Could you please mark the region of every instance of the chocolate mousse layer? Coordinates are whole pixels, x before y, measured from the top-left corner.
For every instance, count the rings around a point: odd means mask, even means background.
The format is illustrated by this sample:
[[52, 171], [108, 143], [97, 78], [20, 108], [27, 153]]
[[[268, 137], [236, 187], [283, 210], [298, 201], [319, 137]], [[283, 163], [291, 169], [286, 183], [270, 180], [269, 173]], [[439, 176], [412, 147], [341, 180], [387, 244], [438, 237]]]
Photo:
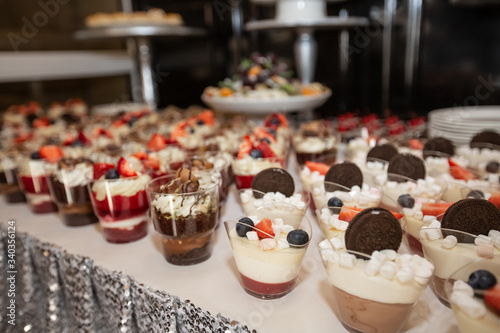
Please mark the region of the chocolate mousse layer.
[[14, 170], [9, 170], [7, 171], [0, 172], [0, 187], [3, 195], [7, 203], [15, 203], [26, 202], [26, 199], [18, 184], [17, 178]]
[[318, 153], [298, 152], [296, 152], [296, 156], [297, 162], [300, 165], [304, 165], [306, 161], [315, 161], [322, 157], [331, 156], [331, 158], [325, 158], [323, 162], [324, 163], [330, 165], [334, 163], [335, 163], [335, 157], [337, 153], [337, 151], [335, 148], [331, 148], [331, 149], [323, 151]]
[[358, 333], [364, 332], [367, 333], [389, 333], [400, 332], [405, 324], [413, 308], [413, 304], [407, 304], [393, 303], [395, 304], [383, 303], [358, 297], [348, 293], [334, 286], [333, 290], [339, 313], [340, 318], [343, 325], [349, 332]]

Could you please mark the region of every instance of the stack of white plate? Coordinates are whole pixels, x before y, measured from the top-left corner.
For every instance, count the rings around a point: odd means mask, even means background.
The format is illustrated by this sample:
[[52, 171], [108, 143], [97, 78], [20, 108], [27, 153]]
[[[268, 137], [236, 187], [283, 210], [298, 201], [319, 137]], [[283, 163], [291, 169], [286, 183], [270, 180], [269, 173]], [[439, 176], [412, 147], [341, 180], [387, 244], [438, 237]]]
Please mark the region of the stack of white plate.
[[476, 106], [472, 107], [458, 107], [434, 110], [428, 114], [429, 119], [428, 132], [429, 137], [443, 137], [452, 141], [456, 146], [468, 144], [474, 135], [485, 130], [495, 130], [500, 133], [500, 106]]

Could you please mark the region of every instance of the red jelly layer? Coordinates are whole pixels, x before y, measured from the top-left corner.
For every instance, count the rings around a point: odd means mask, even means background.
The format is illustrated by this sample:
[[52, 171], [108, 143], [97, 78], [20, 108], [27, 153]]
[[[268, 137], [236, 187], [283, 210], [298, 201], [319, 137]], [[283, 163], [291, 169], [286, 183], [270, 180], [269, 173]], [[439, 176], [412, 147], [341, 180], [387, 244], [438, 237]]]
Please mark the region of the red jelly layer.
[[43, 214], [47, 213], [56, 212], [58, 209], [57, 205], [52, 201], [45, 201], [43, 202], [35, 205], [31, 204], [30, 205], [32, 212], [36, 214]]
[[143, 190], [132, 196], [119, 196], [119, 195], [108, 197], [101, 201], [96, 200], [96, 193], [92, 191], [92, 200], [98, 216], [107, 221], [120, 220], [130, 218], [142, 214], [148, 210], [148, 201], [146, 192]]
[[276, 295], [284, 295], [292, 290], [295, 283], [295, 278], [287, 282], [281, 283], [264, 283], [256, 281], [247, 277], [240, 273], [241, 280], [243, 287], [257, 294], [262, 295], [267, 295], [271, 296]]
[[146, 221], [142, 221], [131, 229], [121, 228], [102, 228], [103, 235], [105, 239], [109, 242], [114, 243], [127, 243], [135, 241], [141, 239], [147, 235], [148, 226]]
[[28, 193], [37, 194], [50, 194], [50, 193], [46, 177], [44, 176], [33, 177], [29, 176], [21, 176], [20, 178], [24, 192]]
[[254, 175], [235, 175], [234, 177], [235, 183], [238, 189], [246, 189], [251, 188], [252, 180], [253, 182]]

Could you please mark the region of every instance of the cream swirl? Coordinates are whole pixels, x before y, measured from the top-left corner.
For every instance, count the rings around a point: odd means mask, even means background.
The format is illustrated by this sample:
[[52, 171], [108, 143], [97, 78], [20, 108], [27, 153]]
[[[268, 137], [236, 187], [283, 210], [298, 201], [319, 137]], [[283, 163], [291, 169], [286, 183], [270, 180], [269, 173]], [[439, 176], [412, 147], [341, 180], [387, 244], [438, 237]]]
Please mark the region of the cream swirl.
[[143, 174], [136, 177], [126, 178], [122, 178], [115, 180], [107, 180], [102, 177], [97, 181], [96, 181], [92, 187], [92, 191], [96, 194], [96, 198], [99, 202], [103, 200], [108, 196], [125, 196], [129, 197], [137, 194], [139, 191], [144, 190], [145, 185], [151, 178], [148, 174]]
[[275, 161], [266, 159], [254, 159], [248, 155], [241, 159], [233, 160], [232, 164], [233, 170], [236, 175], [255, 175], [261, 171], [268, 168], [275, 167], [281, 168], [281, 164], [276, 160]]
[[71, 187], [83, 186], [87, 184], [88, 180], [86, 176], [92, 172], [93, 168], [89, 163], [80, 163], [76, 165], [70, 170], [66, 169], [58, 170], [55, 173], [56, 180]]
[[168, 214], [186, 217], [190, 215], [199, 213], [206, 214], [208, 210], [211, 205], [211, 195], [205, 195], [202, 200], [199, 200], [199, 194], [185, 195], [173, 195], [165, 194], [167, 195], [158, 194], [152, 204], [155, 208], [163, 214]]

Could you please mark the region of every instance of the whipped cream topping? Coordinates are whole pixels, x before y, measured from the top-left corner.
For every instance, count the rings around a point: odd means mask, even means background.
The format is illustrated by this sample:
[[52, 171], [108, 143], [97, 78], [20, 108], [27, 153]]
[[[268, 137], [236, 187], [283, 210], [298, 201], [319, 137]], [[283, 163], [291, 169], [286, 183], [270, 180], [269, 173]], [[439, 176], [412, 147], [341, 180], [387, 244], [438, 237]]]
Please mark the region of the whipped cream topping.
[[43, 160], [36, 160], [26, 159], [20, 163], [20, 170], [19, 174], [23, 176], [40, 177], [45, 175], [45, 161]]
[[174, 146], [167, 146], [167, 147], [159, 151], [150, 153], [150, 156], [159, 160], [160, 161], [160, 165], [167, 165], [173, 162], [176, 162], [185, 160], [187, 155], [181, 148]]
[[265, 169], [274, 167], [281, 168], [281, 164], [275, 160], [275, 161], [264, 159], [254, 159], [247, 155], [241, 159], [235, 159], [232, 163], [233, 171], [235, 175], [255, 175], [261, 171]]
[[137, 225], [143, 222], [146, 222], [146, 218], [144, 214], [140, 216], [121, 220], [106, 221], [105, 219], [100, 219], [100, 223], [101, 227], [106, 228], [118, 228], [131, 230]]
[[198, 213], [206, 214], [212, 206], [212, 197], [209, 195], [200, 196], [200, 194], [181, 195], [171, 194], [157, 194], [155, 199], [153, 200], [152, 205], [163, 214], [168, 214], [186, 217], [189, 215], [194, 215]]
[[144, 190], [145, 184], [152, 179], [148, 174], [142, 174], [136, 177], [122, 178], [114, 180], [106, 180], [103, 176], [93, 184], [92, 191], [96, 193], [96, 198], [99, 202], [103, 200], [108, 196], [126, 196], [128, 197], [136, 195], [138, 192]]
[[93, 170], [93, 166], [88, 163], [80, 163], [75, 165], [73, 169], [69, 170], [65, 169], [55, 171], [55, 176], [58, 181], [70, 187], [82, 186], [86, 185], [89, 181], [85, 175], [91, 174]]
[[306, 203], [303, 199], [301, 193], [294, 193], [291, 197], [287, 197], [280, 192], [271, 192], [265, 193], [261, 199], [255, 199], [253, 193], [253, 189], [246, 189], [241, 192], [240, 197], [243, 204], [251, 203], [255, 208], [260, 207], [265, 205], [266, 207], [273, 202], [276, 209], [290, 210], [294, 208], [288, 205], [282, 205], [279, 203], [284, 203], [289, 204], [294, 206], [300, 210], [304, 210], [306, 207]]
[[322, 258], [326, 265], [329, 282], [334, 286], [346, 292], [361, 298], [374, 300], [379, 302], [395, 304], [399, 303], [406, 304], [411, 304], [417, 301], [426, 287], [433, 274], [434, 266], [427, 260], [417, 255], [399, 254], [392, 250], [374, 251], [369, 260], [360, 259], [344, 250], [336, 250], [328, 240], [324, 240], [319, 245]]
[[7, 171], [16, 169], [17, 165], [16, 161], [13, 158], [9, 157], [3, 157], [0, 162], [0, 171]]
[[328, 150], [334, 147], [336, 141], [334, 137], [311, 137], [295, 136], [293, 139], [293, 145], [296, 152], [301, 153], [320, 153], [324, 151]]
[[187, 136], [182, 137], [178, 137], [178, 141], [181, 145], [184, 148], [188, 149], [192, 149], [197, 148], [203, 146], [204, 142], [204, 138], [202, 135], [195, 132], [196, 133], [185, 135]]

